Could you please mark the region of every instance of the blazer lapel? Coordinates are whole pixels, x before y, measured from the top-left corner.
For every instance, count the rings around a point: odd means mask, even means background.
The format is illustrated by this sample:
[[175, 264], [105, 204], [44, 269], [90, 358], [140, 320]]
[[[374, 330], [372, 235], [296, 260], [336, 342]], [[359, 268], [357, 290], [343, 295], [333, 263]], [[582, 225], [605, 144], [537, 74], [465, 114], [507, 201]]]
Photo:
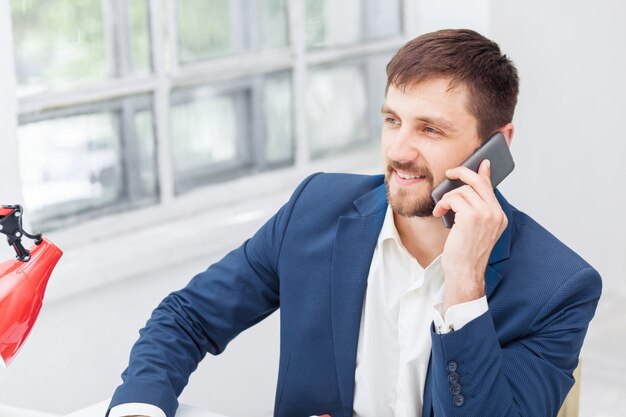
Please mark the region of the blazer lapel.
[[488, 299], [490, 297], [497, 286], [501, 281], [503, 277], [496, 269], [494, 265], [499, 262], [509, 258], [510, 254], [510, 249], [513, 236], [513, 231], [512, 222], [513, 224], [512, 214], [513, 208], [496, 188], [495, 191], [496, 196], [508, 220], [508, 225], [494, 246], [490, 255], [489, 261], [485, 273], [485, 292]]
[[[508, 225], [494, 246], [490, 255], [489, 261], [485, 273], [485, 293], [488, 300], [496, 288], [503, 278], [501, 274], [496, 269], [494, 265], [499, 262], [506, 259], [510, 256], [510, 249], [512, 238], [512, 207], [497, 189], [494, 189], [497, 198], [508, 219]], [[423, 417], [431, 417], [433, 412], [432, 403], [432, 371], [432, 362], [429, 361], [428, 373], [425, 383], [423, 409]]]
[[384, 184], [354, 202], [360, 215], [340, 218], [337, 230], [334, 248], [331, 281], [332, 329], [339, 390], [344, 416], [351, 417], [353, 404], [357, 347], [361, 316], [368, 275], [374, 250], [384, 219], [386, 204], [386, 197]]
[[[378, 236], [384, 220], [385, 211], [387, 206], [385, 185], [383, 184], [353, 202], [359, 214], [341, 217], [338, 224], [333, 255], [333, 263], [331, 279], [331, 309], [336, 368], [343, 413], [346, 417], [351, 417], [354, 397], [354, 384], [358, 338], [363, 304], [369, 270]], [[512, 236], [512, 208], [496, 188], [496, 196], [509, 220], [509, 224], [493, 248], [485, 274], [486, 293], [489, 298], [502, 279], [501, 275], [492, 265], [508, 258]], [[423, 416], [432, 416], [432, 397], [430, 393], [432, 389], [431, 372], [432, 363], [430, 363], [425, 386]]]

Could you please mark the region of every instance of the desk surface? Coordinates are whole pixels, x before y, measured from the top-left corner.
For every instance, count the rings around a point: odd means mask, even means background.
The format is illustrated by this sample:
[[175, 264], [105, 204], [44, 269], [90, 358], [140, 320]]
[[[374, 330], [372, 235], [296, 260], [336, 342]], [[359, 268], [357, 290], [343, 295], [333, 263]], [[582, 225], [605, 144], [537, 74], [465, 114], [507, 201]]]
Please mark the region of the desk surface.
[[[105, 401], [67, 415], [64, 417], [104, 417], [110, 400], [105, 400]], [[175, 417], [226, 417], [226, 416], [197, 408], [181, 404], [178, 409]]]

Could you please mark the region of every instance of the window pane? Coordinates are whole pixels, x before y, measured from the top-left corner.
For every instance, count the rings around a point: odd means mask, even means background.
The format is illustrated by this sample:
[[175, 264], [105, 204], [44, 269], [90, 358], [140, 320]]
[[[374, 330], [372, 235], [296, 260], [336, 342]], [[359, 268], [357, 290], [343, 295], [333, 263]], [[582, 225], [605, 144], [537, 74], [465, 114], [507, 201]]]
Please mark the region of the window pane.
[[401, 0], [388, 0], [384, 1], [372, 0], [366, 0], [365, 26], [364, 39], [375, 39], [395, 36], [402, 33], [401, 4]]
[[32, 213], [33, 221], [63, 213], [63, 208], [71, 206], [71, 212], [78, 212], [112, 203], [120, 198], [122, 193], [122, 172], [118, 119], [113, 113], [98, 113], [44, 121], [20, 126], [18, 130], [19, 157], [24, 197], [27, 206]]
[[262, 49], [281, 47], [287, 44], [286, 0], [177, 0], [177, 17], [179, 57], [180, 62], [185, 63], [227, 55]]
[[103, 80], [107, 78], [149, 73], [151, 68], [148, 6], [147, 0], [126, 0], [122, 1], [102, 0], [52, 0], [46, 1], [24, 0], [11, 0], [17, 77], [20, 95], [40, 92], [49, 89], [61, 89], [72, 85]]
[[262, 92], [262, 109], [264, 116], [266, 129], [265, 152], [266, 161], [270, 164], [285, 162], [291, 162], [294, 156], [293, 141], [293, 127], [291, 79], [287, 76], [281, 76], [269, 78], [263, 85]]
[[175, 90], [171, 97], [170, 126], [176, 193], [182, 193], [199, 186], [235, 178], [248, 174], [291, 164], [294, 157], [293, 114], [291, 76], [289, 72], [280, 72], [246, 79], [235, 80], [221, 85], [209, 85]]
[[[239, 157], [237, 143], [236, 106], [237, 98], [233, 95], [210, 96], [205, 95], [185, 103], [173, 105], [171, 111], [171, 133], [175, 173], [178, 191], [188, 188], [185, 184], [195, 182], [206, 182], [212, 170], [217, 170], [220, 164], [236, 163]], [[199, 92], [206, 94], [206, 90]]]
[[151, 69], [150, 55], [150, 32], [147, 0], [127, 0], [128, 12], [128, 17], [130, 29], [130, 35], [132, 64], [131, 65], [133, 73], [138, 74], [144, 74], [149, 73]]
[[344, 64], [332, 67], [320, 68], [315, 68], [310, 71], [307, 89], [306, 104], [311, 155], [315, 157], [347, 148], [353, 144], [367, 141], [369, 137], [368, 112], [368, 95], [365, 75], [361, 66], [356, 64]]
[[384, 38], [400, 34], [402, 30], [401, 23], [400, 0], [389, 0], [385, 1], [371, 0], [346, 0], [342, 1], [322, 0], [306, 0], [306, 45], [310, 48], [355, 43], [365, 40]]
[[368, 88], [368, 102], [369, 100], [368, 118], [370, 122], [369, 128], [374, 141], [379, 141], [382, 128], [382, 116], [380, 110], [385, 98], [385, 91], [387, 82], [386, 67], [387, 63], [391, 60], [393, 53], [387, 53], [368, 57], [365, 61], [365, 69], [368, 80], [367, 84]]
[[288, 45], [288, 35], [286, 9], [286, 0], [246, 0], [249, 2], [256, 2], [256, 7], [258, 7], [258, 12], [260, 25], [259, 34], [259, 47], [265, 49], [281, 47]]
[[229, 0], [178, 0], [177, 21], [179, 44], [179, 58], [181, 62], [188, 62], [230, 52], [233, 43], [232, 34], [231, 10]]
[[345, 0], [341, 1], [325, 0], [306, 0], [306, 43], [308, 47], [312, 47], [346, 43], [353, 43], [362, 38], [362, 9], [361, 0]]
[[153, 121], [150, 98], [145, 96], [125, 99], [121, 101], [93, 105], [89, 108], [68, 109], [43, 115], [23, 116], [26, 120], [18, 129], [19, 164], [25, 202], [36, 228], [48, 230], [102, 213], [154, 202], [157, 198], [156, 160]]
[[20, 86], [20, 93], [36, 92], [47, 88], [63, 86], [73, 83], [97, 80], [105, 78], [110, 74], [105, 43], [102, 0], [49, 0], [45, 1], [27, 0], [11, 0], [17, 79]]
[[139, 167], [139, 182], [142, 188], [141, 192], [143, 196], [157, 196], [157, 171], [155, 141], [153, 119], [151, 111], [140, 111], [134, 114], [134, 127], [137, 140], [137, 145], [138, 149], [137, 164]]

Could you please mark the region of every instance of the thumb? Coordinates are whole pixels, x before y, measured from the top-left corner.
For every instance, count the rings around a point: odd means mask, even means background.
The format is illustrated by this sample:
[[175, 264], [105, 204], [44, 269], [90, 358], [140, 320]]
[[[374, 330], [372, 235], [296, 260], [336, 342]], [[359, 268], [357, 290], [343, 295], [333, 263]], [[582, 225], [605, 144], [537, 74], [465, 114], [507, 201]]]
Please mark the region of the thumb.
[[488, 176], [490, 176], [491, 171], [490, 166], [490, 160], [488, 159], [484, 159], [486, 160], [483, 160], [479, 167], [478, 173], [481, 175]]

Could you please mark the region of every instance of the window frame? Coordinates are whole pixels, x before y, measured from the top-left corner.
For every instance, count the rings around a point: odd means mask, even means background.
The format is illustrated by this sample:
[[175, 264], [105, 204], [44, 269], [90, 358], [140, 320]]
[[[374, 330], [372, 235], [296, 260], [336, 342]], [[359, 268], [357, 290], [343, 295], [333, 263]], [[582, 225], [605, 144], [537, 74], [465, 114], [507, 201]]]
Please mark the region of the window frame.
[[123, 193], [118, 200], [91, 208], [86, 212], [82, 211], [70, 212], [67, 217], [61, 217], [48, 221], [56, 228], [65, 226], [77, 221], [88, 221], [93, 217], [116, 213], [125, 210], [139, 208], [146, 205], [158, 202], [158, 177], [156, 187], [156, 196], [141, 195], [139, 191], [142, 187], [140, 175], [132, 173], [140, 170], [136, 162], [139, 158], [139, 138], [135, 130], [134, 117], [137, 113], [152, 110], [153, 100], [149, 94], [122, 96], [104, 101], [91, 102], [70, 107], [61, 107], [41, 113], [30, 113], [18, 115], [18, 125], [61, 119], [77, 116], [112, 113], [117, 120], [115, 129], [121, 153], [119, 157], [122, 170]]
[[[377, 54], [392, 53], [417, 33], [417, 6], [410, 0], [400, 0], [402, 31], [397, 37], [382, 39], [366, 40], [353, 44], [306, 49], [304, 17], [305, 0], [287, 0], [287, 26], [288, 46], [283, 48], [222, 57], [179, 65], [176, 38], [165, 34], [176, 34], [176, 0], [146, 0], [149, 19], [151, 73], [114, 78], [61, 91], [38, 93], [17, 98], [16, 110], [12, 116], [16, 121], [33, 113], [113, 101], [136, 95], [152, 95], [157, 177], [159, 193], [157, 206], [141, 208], [122, 213], [130, 223], [147, 225], [170, 217], [173, 208], [190, 214], [193, 206], [207, 206], [216, 202], [214, 194], [216, 184], [196, 188], [188, 197], [176, 193], [169, 124], [171, 95], [174, 90], [285, 71], [291, 71], [293, 110], [294, 161], [291, 166], [281, 168], [278, 172], [267, 171], [240, 181], [256, 183], [253, 187], [243, 187], [243, 191], [231, 186], [227, 196], [218, 199], [217, 203], [250, 197], [250, 188], [262, 193], [265, 185], [271, 185], [284, 176], [298, 178], [314, 169], [325, 166], [328, 161], [313, 161], [309, 150], [305, 106], [307, 75], [310, 67], [366, 58]], [[54, 230], [52, 234], [69, 243], [81, 241], [70, 236], [75, 233], [90, 230], [95, 239], [124, 229], [117, 215], [87, 220], [67, 230]], [[123, 0], [103, 0], [103, 5], [109, 4], [107, 16], [119, 15]], [[0, 63], [10, 63], [9, 68], [14, 68], [12, 41], [11, 46], [0, 51]], [[355, 157], [347, 153], [331, 157], [334, 163], [345, 161], [345, 166], [350, 166]], [[9, 2], [0, 2], [0, 18], [11, 21]], [[20, 189], [19, 176], [13, 176], [13, 188]], [[121, 29], [110, 35], [114, 42], [120, 38]], [[93, 230], [95, 224], [105, 225], [106, 231]], [[4, 97], [16, 97], [18, 87], [14, 81], [14, 93]], [[19, 168], [16, 161], [10, 168], [14, 172]], [[16, 135], [13, 131], [9, 137], [16, 142]], [[130, 65], [122, 58], [122, 67]], [[126, 70], [117, 68], [122, 76]], [[363, 1], [365, 10], [369, 1]], [[106, 22], [106, 26], [111, 27], [111, 22]]]

